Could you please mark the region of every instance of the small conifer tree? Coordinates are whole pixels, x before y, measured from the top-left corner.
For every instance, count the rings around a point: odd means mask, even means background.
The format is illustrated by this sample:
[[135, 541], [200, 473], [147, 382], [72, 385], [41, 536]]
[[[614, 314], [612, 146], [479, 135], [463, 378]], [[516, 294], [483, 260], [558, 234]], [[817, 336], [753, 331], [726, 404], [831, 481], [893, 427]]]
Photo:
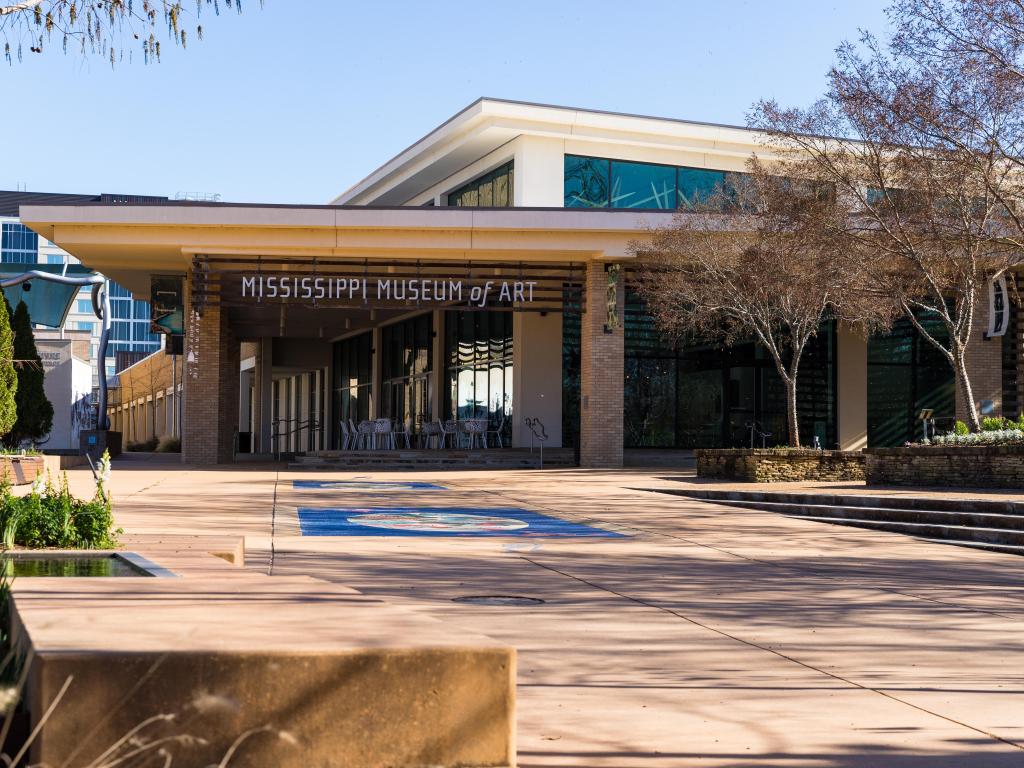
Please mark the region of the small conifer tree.
[[17, 384], [15, 397], [16, 411], [16, 421], [3, 440], [10, 446], [16, 447], [27, 441], [36, 441], [46, 436], [52, 429], [54, 410], [44, 391], [44, 370], [34, 340], [29, 312], [24, 301], [19, 301], [11, 325], [13, 336], [13, 356], [16, 363]]
[[13, 334], [9, 319], [7, 300], [0, 303], [0, 436], [6, 435], [14, 425], [17, 418], [15, 398], [18, 385], [18, 380], [14, 363], [15, 357], [14, 353]]

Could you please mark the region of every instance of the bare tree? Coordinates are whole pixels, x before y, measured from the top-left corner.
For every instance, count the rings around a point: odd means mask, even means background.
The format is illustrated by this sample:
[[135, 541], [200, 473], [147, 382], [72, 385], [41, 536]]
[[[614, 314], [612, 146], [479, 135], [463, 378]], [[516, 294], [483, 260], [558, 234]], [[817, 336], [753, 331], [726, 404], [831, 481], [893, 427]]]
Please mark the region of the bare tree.
[[841, 253], [837, 253], [832, 232], [839, 228], [822, 226], [822, 222], [843, 214], [830, 187], [782, 177], [753, 157], [749, 164], [750, 174], [729, 176], [726, 186], [709, 197], [693, 213], [678, 211], [671, 225], [654, 231], [649, 242], [636, 243], [631, 247], [640, 264], [638, 288], [661, 331], [673, 338], [691, 335], [728, 344], [755, 339], [767, 350], [785, 387], [788, 445], [800, 447], [797, 399], [799, 365], [806, 346], [828, 316], [843, 317], [866, 326], [884, 321], [885, 309], [868, 294], [852, 292]]
[[[162, 38], [184, 48], [191, 39], [185, 25], [190, 16], [183, 2], [176, 0], [57, 0], [27, 0], [11, 3], [0, 0], [0, 36], [3, 40], [5, 57], [9, 64], [16, 58], [21, 62], [25, 50], [38, 54], [56, 40], [65, 51], [75, 47], [84, 55], [104, 56], [113, 65], [127, 55], [130, 59], [135, 45], [139, 46], [145, 63], [160, 61]], [[203, 28], [198, 19], [204, 5], [220, 13], [220, 0], [195, 0], [195, 14], [191, 19], [197, 40], [203, 38]], [[226, 8], [241, 12], [242, 0], [222, 0]]]
[[[966, 359], [979, 298], [988, 282], [1022, 261], [1024, 222], [1020, 217], [1020, 170], [1006, 153], [1024, 150], [1020, 87], [967, 57], [928, 60], [917, 55], [924, 39], [919, 17], [909, 18], [898, 4], [891, 13], [898, 32], [885, 46], [866, 32], [858, 43], [840, 46], [826, 97], [808, 109], [784, 109], [772, 101], [757, 104], [750, 123], [766, 132], [768, 145], [788, 159], [797, 175], [834, 185], [849, 215], [821, 221], [843, 250], [859, 254], [859, 283], [884, 289], [889, 298], [951, 365], [973, 430], [981, 429]], [[937, 319], [944, 332], [934, 332], [924, 318]]]

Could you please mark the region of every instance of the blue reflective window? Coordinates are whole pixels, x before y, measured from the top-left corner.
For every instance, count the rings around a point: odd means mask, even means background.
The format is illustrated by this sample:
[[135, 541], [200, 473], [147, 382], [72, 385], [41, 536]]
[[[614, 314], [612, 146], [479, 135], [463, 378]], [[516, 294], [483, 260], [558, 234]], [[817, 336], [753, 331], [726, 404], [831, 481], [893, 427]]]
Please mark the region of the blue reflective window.
[[615, 208], [666, 209], [672, 210], [676, 208], [676, 168], [671, 166], [621, 161], [611, 161], [611, 206]]
[[93, 314], [93, 310], [92, 301], [88, 299], [78, 299], [76, 302], [76, 312], [82, 314]]
[[127, 319], [131, 317], [131, 302], [123, 300], [111, 300], [111, 316], [115, 319]]
[[706, 202], [715, 194], [726, 188], [726, 173], [722, 171], [690, 168], [680, 168], [678, 178], [678, 195], [679, 207], [692, 209]]
[[115, 282], [109, 281], [110, 295], [113, 298], [131, 298], [131, 294], [127, 289]]
[[610, 199], [610, 161], [606, 159], [566, 155], [564, 161], [564, 206], [568, 208], [579, 208], [608, 207]]
[[81, 321], [75, 321], [75, 330], [83, 330], [88, 331], [91, 333], [93, 329], [93, 323], [89, 322]]
[[159, 340], [159, 337], [151, 332], [148, 323], [133, 323], [133, 340], [141, 342], [155, 342]]

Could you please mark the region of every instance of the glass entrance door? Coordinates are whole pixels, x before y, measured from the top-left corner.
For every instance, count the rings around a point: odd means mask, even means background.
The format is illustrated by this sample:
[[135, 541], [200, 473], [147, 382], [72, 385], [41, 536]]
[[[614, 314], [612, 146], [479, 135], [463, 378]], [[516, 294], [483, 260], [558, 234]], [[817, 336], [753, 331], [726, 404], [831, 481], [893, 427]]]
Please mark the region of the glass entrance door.
[[432, 396], [431, 375], [427, 373], [408, 378], [389, 381], [385, 384], [384, 415], [391, 418], [396, 428], [401, 428], [403, 424], [408, 424], [412, 435], [421, 431], [422, 424], [432, 420], [431, 405]]

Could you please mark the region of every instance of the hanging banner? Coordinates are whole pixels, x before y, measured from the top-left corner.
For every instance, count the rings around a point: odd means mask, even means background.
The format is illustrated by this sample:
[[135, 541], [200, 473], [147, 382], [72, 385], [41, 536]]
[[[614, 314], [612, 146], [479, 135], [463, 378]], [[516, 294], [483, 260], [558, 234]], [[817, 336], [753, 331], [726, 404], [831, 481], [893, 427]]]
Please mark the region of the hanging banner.
[[155, 333], [174, 334], [182, 334], [184, 330], [184, 300], [183, 275], [152, 275], [151, 280], [151, 331]]
[[1009, 300], [1006, 279], [1004, 275], [1000, 275], [989, 282], [989, 311], [987, 337], [991, 338], [1005, 335], [1009, 321]]

